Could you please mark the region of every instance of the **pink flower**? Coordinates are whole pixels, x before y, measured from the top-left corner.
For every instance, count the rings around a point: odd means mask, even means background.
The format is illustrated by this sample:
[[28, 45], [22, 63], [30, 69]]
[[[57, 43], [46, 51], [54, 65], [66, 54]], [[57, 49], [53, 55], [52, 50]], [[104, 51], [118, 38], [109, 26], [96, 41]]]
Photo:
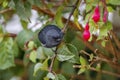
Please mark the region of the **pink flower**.
[[89, 30], [89, 24], [88, 22], [85, 26], [85, 30]]
[[103, 22], [107, 22], [108, 18], [108, 11], [106, 9], [104, 12], [103, 18]]
[[89, 37], [90, 39], [90, 34], [89, 30], [84, 30], [83, 35], [83, 39], [86, 41], [88, 41]]
[[94, 11], [94, 13], [92, 17], [92, 19], [95, 20], [93, 21], [97, 23], [100, 19], [100, 13], [99, 6], [97, 5]]

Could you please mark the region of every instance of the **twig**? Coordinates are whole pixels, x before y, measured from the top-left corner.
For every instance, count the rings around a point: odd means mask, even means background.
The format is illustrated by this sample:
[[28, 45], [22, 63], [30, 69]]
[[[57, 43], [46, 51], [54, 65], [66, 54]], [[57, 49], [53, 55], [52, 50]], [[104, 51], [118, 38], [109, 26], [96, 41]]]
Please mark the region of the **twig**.
[[[62, 32], [66, 32], [65, 31], [67, 27], [71, 17], [76, 8], [76, 6], [79, 0], [77, 0], [74, 6], [75, 6], [69, 16], [69, 18], [68, 18], [66, 23], [63, 29], [62, 28]], [[55, 60], [57, 55], [57, 51], [59, 44], [56, 48], [55, 52], [54, 50], [55, 54], [52, 59], [49, 69], [49, 72], [52, 72], [52, 70], [54, 63]]]
[[55, 53], [51, 61], [50, 67], [49, 68], [49, 72], [52, 72], [52, 70], [54, 63], [55, 60], [57, 55], [57, 49], [59, 48], [56, 48], [55, 52], [54, 50]]
[[113, 44], [112, 43], [111, 36], [110, 38], [110, 33], [108, 33], [108, 39], [109, 39], [112, 50], [112, 52], [114, 56], [114, 61], [117, 62], [118, 60], [117, 54]]
[[119, 40], [113, 31], [110, 31], [111, 34], [115, 42], [119, 49], [120, 49], [120, 41]]
[[0, 14], [4, 14], [3, 13], [13, 10], [10, 8], [8, 8], [6, 9], [2, 10], [1, 9]]
[[[32, 7], [32, 9], [33, 9], [39, 12], [47, 15], [52, 18], [56, 17], [55, 16], [55, 14], [49, 10], [35, 6], [34, 4]], [[73, 27], [78, 29], [77, 25], [72, 21], [69, 21], [68, 25], [73, 26]], [[62, 22], [65, 23], [67, 22], [67, 19], [63, 17], [62, 18]], [[81, 24], [79, 24], [81, 27], [81, 31], [83, 31], [83, 28]]]
[[62, 31], [64, 34], [66, 30], [71, 17], [73, 14], [76, 8], [78, 3], [79, 3], [79, 0], [77, 0], [73, 7], [73, 8], [70, 14], [64, 27], [62, 30]]
[[[109, 63], [107, 62], [112, 62], [108, 60], [104, 58], [103, 58], [96, 56], [98, 57], [94, 56], [92, 57], [95, 58], [98, 62], [98, 60], [103, 61]], [[91, 55], [85, 51], [83, 50], [81, 50], [80, 53], [82, 53], [90, 57]]]
[[6, 36], [4, 37], [10, 37], [14, 38], [18, 35], [13, 33], [9, 33], [4, 35]]
[[[88, 69], [92, 70], [97, 72], [106, 74], [118, 77], [120, 77], [120, 74], [118, 74], [111, 72], [103, 70], [97, 70], [96, 68], [90, 67]], [[77, 68], [81, 68], [83, 67], [79, 65], [75, 65], [72, 67]]]
[[[120, 71], [119, 67], [120, 69], [120, 65], [118, 64], [113, 62], [112, 59], [111, 59], [102, 53], [102, 52], [97, 49], [93, 47], [94, 46], [87, 42], [83, 43], [92, 51], [102, 59], [104, 59], [106, 63], [110, 64], [111, 66], [112, 67], [119, 71]], [[79, 35], [78, 34], [78, 39], [83, 40]]]

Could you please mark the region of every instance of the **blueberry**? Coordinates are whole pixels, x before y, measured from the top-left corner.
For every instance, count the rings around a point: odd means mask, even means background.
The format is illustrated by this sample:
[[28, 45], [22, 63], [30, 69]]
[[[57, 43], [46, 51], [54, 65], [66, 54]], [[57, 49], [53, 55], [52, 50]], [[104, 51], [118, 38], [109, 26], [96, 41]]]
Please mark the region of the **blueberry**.
[[57, 26], [53, 25], [48, 25], [46, 26], [39, 32], [38, 37], [41, 42], [45, 47], [50, 48], [55, 47], [60, 44], [61, 41], [63, 37], [63, 31], [62, 33], [61, 28], [60, 30]]

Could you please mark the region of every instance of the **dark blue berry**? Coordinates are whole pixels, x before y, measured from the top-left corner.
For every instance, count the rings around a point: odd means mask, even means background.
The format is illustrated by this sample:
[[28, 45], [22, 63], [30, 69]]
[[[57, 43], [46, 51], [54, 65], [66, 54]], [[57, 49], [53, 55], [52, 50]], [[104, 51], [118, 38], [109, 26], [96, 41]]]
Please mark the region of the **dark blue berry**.
[[60, 30], [57, 26], [53, 25], [48, 25], [46, 26], [39, 32], [38, 37], [41, 42], [45, 47], [50, 48], [55, 47], [60, 44], [61, 41], [63, 37], [63, 33], [61, 32], [61, 28]]

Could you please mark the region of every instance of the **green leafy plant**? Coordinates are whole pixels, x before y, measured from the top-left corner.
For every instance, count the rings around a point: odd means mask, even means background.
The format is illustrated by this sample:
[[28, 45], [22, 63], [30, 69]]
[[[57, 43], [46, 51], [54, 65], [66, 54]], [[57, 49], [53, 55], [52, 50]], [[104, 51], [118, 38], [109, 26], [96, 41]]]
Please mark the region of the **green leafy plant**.
[[[110, 13], [114, 12], [118, 9], [120, 4], [120, 0], [75, 0], [73, 3], [73, 0], [0, 0], [0, 80], [11, 80], [14, 78], [19, 78], [22, 80], [109, 80], [107, 79], [114, 80], [120, 80], [120, 69], [119, 71], [120, 65], [120, 53], [119, 55], [120, 47], [120, 42], [119, 31], [118, 32], [115, 30], [116, 26], [114, 26], [112, 22], [108, 19]], [[8, 22], [12, 20], [13, 15], [17, 15], [19, 17], [21, 25], [23, 29], [19, 32], [17, 34], [8, 32], [5, 27]], [[31, 11], [36, 11], [38, 14], [37, 20], [33, 28], [39, 23], [41, 23], [40, 29], [34, 31], [30, 28], [28, 28], [30, 22], [32, 23], [31, 17], [32, 15]], [[86, 4], [86, 6], [81, 15], [80, 5]], [[80, 21], [80, 17], [83, 17], [83, 26]], [[52, 24], [52, 28], [48, 27]], [[17, 27], [13, 25], [12, 28]], [[38, 36], [41, 32], [43, 34]], [[119, 26], [118, 29], [119, 30]]]

